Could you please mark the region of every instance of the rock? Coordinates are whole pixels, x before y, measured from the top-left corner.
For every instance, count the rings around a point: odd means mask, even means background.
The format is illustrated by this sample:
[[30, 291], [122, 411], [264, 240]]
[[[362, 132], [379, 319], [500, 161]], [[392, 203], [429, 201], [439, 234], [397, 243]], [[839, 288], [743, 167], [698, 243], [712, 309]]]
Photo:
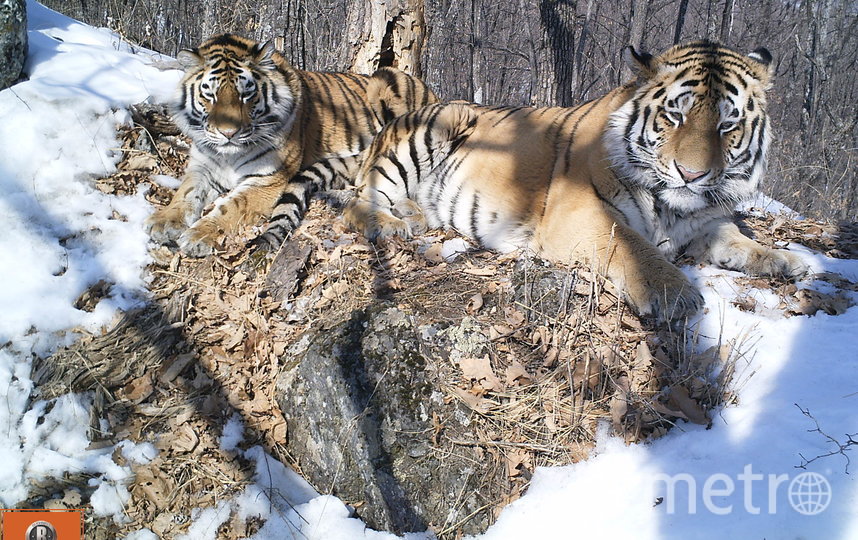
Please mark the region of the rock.
[[27, 31], [26, 4], [25, 0], [0, 0], [0, 90], [11, 86], [19, 77], [22, 71], [27, 52]]
[[[436, 367], [447, 362], [444, 350], [456, 349], [451, 340], [433, 326], [419, 326], [413, 317], [390, 303], [380, 302], [352, 313], [351, 319], [327, 328], [312, 328], [286, 351], [277, 385], [277, 399], [288, 425], [287, 451], [296, 459], [304, 476], [322, 493], [332, 492], [357, 508], [357, 512], [372, 528], [402, 533], [454, 526], [466, 534], [479, 533], [489, 525], [490, 516], [485, 503], [500, 498], [486, 477], [497, 472], [481, 470], [477, 449], [466, 445], [440, 449], [437, 434], [443, 428], [446, 441], [476, 439], [468, 415], [473, 414], [456, 400], [445, 400], [440, 390]], [[477, 341], [467, 337], [468, 327], [445, 332], [459, 340], [473, 344]]]

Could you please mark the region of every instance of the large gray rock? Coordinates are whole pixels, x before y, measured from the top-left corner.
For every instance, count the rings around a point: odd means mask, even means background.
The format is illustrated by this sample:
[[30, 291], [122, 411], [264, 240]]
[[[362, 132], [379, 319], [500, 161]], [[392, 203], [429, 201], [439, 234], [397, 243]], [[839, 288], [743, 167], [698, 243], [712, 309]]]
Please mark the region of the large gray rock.
[[480, 509], [494, 496], [486, 486], [486, 475], [473, 447], [439, 448], [436, 431], [443, 424], [445, 439], [475, 439], [470, 427], [469, 412], [456, 401], [448, 401], [437, 388], [437, 367], [447, 361], [447, 351], [455, 349], [457, 341], [467, 342], [469, 347], [480, 347], [465, 328], [437, 332], [433, 326], [419, 326], [412, 317], [389, 303], [382, 302], [354, 312], [351, 319], [329, 328], [312, 328], [286, 352], [277, 388], [278, 402], [288, 422], [288, 451], [295, 457], [304, 476], [321, 491], [333, 493], [358, 507], [357, 513], [373, 528], [398, 532], [422, 531], [431, 526], [436, 532], [452, 525], [466, 533], [477, 533], [489, 525], [489, 513]]
[[18, 78], [22, 71], [27, 52], [27, 28], [25, 0], [0, 0], [0, 90], [11, 86]]

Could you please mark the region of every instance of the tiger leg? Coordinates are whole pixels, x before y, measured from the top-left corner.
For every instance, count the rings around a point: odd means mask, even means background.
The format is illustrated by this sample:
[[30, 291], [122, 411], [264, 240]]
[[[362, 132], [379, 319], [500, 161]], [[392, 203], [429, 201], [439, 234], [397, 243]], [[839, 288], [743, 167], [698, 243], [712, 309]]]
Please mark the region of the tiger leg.
[[360, 153], [351, 155], [333, 156], [321, 160], [305, 168], [292, 177], [275, 203], [264, 232], [251, 242], [252, 249], [270, 251], [278, 249], [286, 239], [300, 224], [305, 214], [312, 196], [317, 192], [330, 193], [345, 204], [354, 196], [354, 179], [357, 175], [364, 155]]
[[[393, 212], [393, 208], [388, 205], [378, 205], [373, 201], [363, 197], [358, 197], [351, 201], [344, 211], [344, 219], [347, 226], [361, 233], [371, 241], [381, 240], [393, 236], [399, 236], [403, 238], [409, 238], [414, 234], [418, 234], [425, 231], [425, 221], [419, 208], [413, 201], [407, 199], [396, 204], [397, 208], [410, 213], [405, 219], [395, 216]], [[412, 232], [411, 223], [415, 223], [415, 230]]]
[[741, 233], [737, 225], [727, 218], [711, 224], [706, 232], [695, 240], [688, 248], [688, 252], [699, 260], [708, 261], [720, 267], [756, 276], [775, 276], [791, 278], [799, 278], [808, 273], [809, 269], [799, 256], [788, 251], [772, 249], [762, 245]]
[[262, 217], [269, 215], [283, 189], [283, 181], [279, 176], [254, 178], [252, 184], [246, 181], [216, 201], [212, 211], [199, 219], [179, 237], [178, 243], [183, 252], [192, 257], [203, 257], [212, 253], [218, 247], [225, 234], [236, 231], [239, 227], [252, 224]]
[[537, 250], [550, 259], [562, 262], [573, 260], [585, 261], [614, 284], [634, 310], [641, 316], [652, 317], [661, 322], [682, 318], [698, 311], [703, 306], [703, 298], [697, 289], [680, 270], [663, 256], [659, 249], [625, 224], [623, 220], [604, 205], [588, 182], [577, 182], [568, 179], [554, 178], [545, 215], [537, 229], [535, 239]]
[[[344, 219], [347, 226], [358, 231], [372, 241], [394, 236], [405, 238], [425, 232], [427, 226], [423, 212], [419, 205], [408, 197], [405, 188], [397, 184], [391, 185], [389, 180], [379, 172], [379, 168], [372, 168], [366, 176], [357, 196], [347, 206], [344, 212]], [[388, 181], [385, 191], [380, 190], [377, 185], [380, 180]]]
[[196, 176], [188, 174], [177, 190], [168, 206], [158, 210], [147, 219], [145, 226], [152, 239], [161, 244], [165, 244], [177, 241], [181, 234], [200, 217], [204, 208], [218, 197], [219, 193], [215, 189], [200, 180]]

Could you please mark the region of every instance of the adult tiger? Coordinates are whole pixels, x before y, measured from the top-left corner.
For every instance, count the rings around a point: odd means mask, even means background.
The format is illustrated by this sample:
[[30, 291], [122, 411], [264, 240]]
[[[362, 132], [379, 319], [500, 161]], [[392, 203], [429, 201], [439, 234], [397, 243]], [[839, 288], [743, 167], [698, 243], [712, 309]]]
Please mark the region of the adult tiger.
[[[225, 33], [208, 40], [198, 48], [179, 52], [178, 59], [185, 71], [174, 106], [174, 119], [182, 131], [192, 139], [190, 158], [184, 179], [170, 204], [151, 216], [147, 224], [152, 238], [163, 243], [177, 241], [182, 251], [193, 256], [209, 255], [224, 234], [274, 212], [274, 219], [299, 220], [312, 192], [319, 187], [303, 176], [290, 183], [297, 170], [331, 154], [353, 155], [366, 147], [383, 125], [397, 115], [438, 100], [424, 83], [395, 69], [384, 68], [369, 76], [340, 73], [307, 72], [294, 69], [272, 46]], [[352, 176], [358, 171], [342, 170], [343, 177]], [[214, 207], [203, 217], [203, 210], [214, 201]], [[266, 240], [273, 245], [278, 239], [269, 235]]]
[[681, 250], [718, 265], [755, 274], [802, 275], [807, 269], [796, 254], [765, 247], [741, 234], [731, 218], [736, 204], [749, 199], [756, 191], [765, 163], [770, 136], [765, 93], [769, 85], [771, 55], [764, 48], [745, 55], [711, 42], [696, 42], [672, 48], [657, 58], [626, 47], [624, 54], [637, 79], [577, 108], [529, 108], [485, 107], [463, 103], [437, 104], [401, 116], [383, 129], [368, 149], [357, 180], [359, 192], [345, 210], [346, 223], [373, 239], [393, 235], [410, 236], [431, 227], [452, 227], [492, 249], [527, 248], [554, 262], [586, 261], [606, 275], [640, 314], [666, 320], [689, 315], [702, 307], [702, 296], [672, 261]]

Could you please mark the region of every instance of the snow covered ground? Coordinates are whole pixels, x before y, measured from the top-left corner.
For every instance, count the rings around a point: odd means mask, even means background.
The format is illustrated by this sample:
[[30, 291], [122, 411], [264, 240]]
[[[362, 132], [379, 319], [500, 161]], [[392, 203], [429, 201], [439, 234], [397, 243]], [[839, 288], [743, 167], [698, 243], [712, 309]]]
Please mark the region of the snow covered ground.
[[[60, 477], [67, 472], [91, 473], [97, 490], [90, 503], [96, 513], [122, 521], [131, 470], [112, 461], [113, 448], [90, 450], [86, 434], [90, 397], [70, 394], [50, 403], [30, 399], [32, 356], [44, 356], [75, 339], [75, 329], [95, 330], [145, 297], [148, 254], [142, 222], [151, 210], [141, 195], [114, 198], [95, 190], [91, 178], [112, 173], [118, 160], [115, 124], [130, 121], [124, 107], [143, 100], [162, 101], [172, 92], [180, 74], [156, 69], [157, 54], [132, 49], [109, 31], [90, 28], [28, 1], [30, 54], [26, 67], [29, 80], [0, 93], [0, 309], [0, 505], [10, 508], [27, 498], [29, 481]], [[858, 539], [858, 461], [847, 470], [842, 454], [819, 459], [800, 470], [798, 464], [837, 449], [816, 427], [843, 443], [858, 430], [858, 306], [839, 316], [782, 317], [772, 293], [743, 290], [730, 271], [687, 269], [704, 292], [709, 312], [698, 322], [704, 345], [741, 338], [749, 347], [737, 370], [738, 405], [723, 409], [710, 430], [685, 424], [654, 443], [628, 446], [604, 433], [592, 458], [572, 466], [538, 469], [527, 495], [506, 508], [482, 539], [563, 538], [749, 538]], [[320, 494], [256, 446], [244, 454], [258, 464], [257, 482], [236, 499], [195, 511], [186, 539], [209, 539], [231, 511], [268, 520], [254, 539], [287, 538], [286, 531], [301, 531], [296, 537], [320, 539], [397, 538], [392, 534], [367, 530], [337, 498]], [[832, 271], [858, 282], [858, 261], [833, 260], [795, 247], [816, 271]], [[103, 278], [116, 285], [91, 314], [73, 308], [74, 301], [88, 287]], [[120, 446], [129, 463], [146, 463], [158, 452], [151, 444], [124, 442]], [[225, 425], [222, 446], [234, 449], [243, 429], [237, 419]], [[759, 305], [754, 314], [739, 310], [730, 301], [742, 294], [754, 294]], [[138, 540], [157, 537], [146, 529], [129, 536]]]

